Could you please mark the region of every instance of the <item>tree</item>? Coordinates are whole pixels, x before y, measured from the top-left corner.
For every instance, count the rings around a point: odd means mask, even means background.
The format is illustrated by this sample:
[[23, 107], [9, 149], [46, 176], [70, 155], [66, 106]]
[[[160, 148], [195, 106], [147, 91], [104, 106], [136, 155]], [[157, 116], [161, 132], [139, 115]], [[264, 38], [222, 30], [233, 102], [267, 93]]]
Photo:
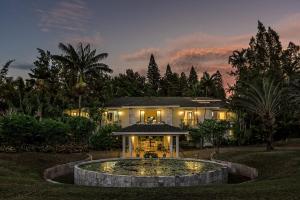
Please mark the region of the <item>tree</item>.
[[147, 76], [147, 80], [152, 93], [152, 95], [157, 95], [158, 89], [159, 89], [160, 75], [159, 69], [154, 58], [153, 54], [151, 54], [149, 63], [148, 67]]
[[179, 81], [180, 95], [183, 96], [188, 96], [189, 92], [189, 90], [187, 78], [184, 72], [182, 72], [180, 76]]
[[9, 102], [11, 102], [8, 97], [11, 92], [12, 89], [13, 91], [13, 87], [10, 87], [9, 82], [13, 81], [9, 78], [7, 76], [9, 66], [15, 61], [13, 60], [9, 60], [3, 65], [0, 71], [0, 108], [0, 114], [3, 114], [8, 108], [11, 103]]
[[0, 73], [0, 83], [3, 83], [5, 81], [8, 71], [9, 66], [14, 62], [14, 60], [10, 60], [8, 61], [3, 65], [1, 70]]
[[[256, 36], [251, 38], [248, 48], [233, 52], [233, 53], [229, 58], [229, 62], [232, 66], [232, 71], [230, 74], [234, 77], [236, 81], [234, 85], [230, 87], [231, 95], [232, 93], [231, 99], [237, 98], [245, 92], [249, 86], [245, 83], [251, 83], [258, 82], [267, 77], [280, 83], [280, 87], [286, 91], [290, 88], [292, 83], [299, 72], [300, 61], [299, 46], [292, 43], [288, 45], [287, 49], [283, 49], [277, 33], [271, 28], [267, 28], [260, 22], [258, 22], [258, 30]], [[291, 103], [287, 97], [282, 100], [280, 113], [277, 117], [278, 127], [275, 134], [277, 138], [286, 138], [286, 134], [294, 129], [293, 127], [300, 127], [296, 122], [298, 119], [296, 116], [296, 109], [292, 109], [296, 104]], [[235, 101], [231, 101], [231, 107], [238, 115], [240, 130], [245, 133], [251, 131], [256, 132], [255, 136], [260, 133], [259, 128], [261, 124], [257, 120], [257, 115], [244, 109], [242, 109], [235, 105]], [[282, 95], [289, 96], [288, 94], [284, 94]]]
[[127, 69], [125, 74], [119, 74], [119, 76], [117, 76], [112, 80], [113, 84], [113, 90], [114, 88], [113, 94], [114, 92], [113, 96], [117, 97], [128, 96], [134, 96], [132, 97], [143, 96], [144, 94], [145, 82], [145, 78], [142, 76], [137, 72], [135, 72], [131, 69]]
[[249, 87], [241, 95], [234, 100], [240, 107], [256, 115], [260, 118], [263, 129], [262, 129], [266, 136], [267, 143], [266, 148], [268, 150], [273, 150], [273, 135], [275, 131], [276, 123], [276, 117], [280, 114], [280, 110], [282, 90], [280, 82], [275, 83], [275, 81], [265, 78], [264, 78], [258, 83], [254, 84], [244, 83]]
[[211, 75], [207, 72], [204, 72], [203, 75], [200, 80], [200, 87], [202, 91], [202, 95], [206, 97], [211, 97], [223, 99], [225, 98], [225, 92], [223, 86], [223, 82], [221, 73], [218, 70], [217, 72]]
[[173, 73], [171, 69], [171, 66], [168, 64], [166, 68], [166, 71], [164, 76], [161, 80], [160, 82], [161, 84], [160, 95], [165, 96], [176, 96], [180, 95], [179, 86], [179, 76], [177, 73]]
[[198, 129], [194, 129], [194, 134], [193, 136], [198, 139], [200, 138], [204, 138], [206, 140], [210, 142], [214, 145], [216, 154], [217, 153], [219, 153], [219, 148], [221, 144], [221, 142], [226, 132], [229, 128], [229, 123], [226, 121], [220, 121], [212, 119], [206, 119], [201, 123], [199, 124]]
[[191, 89], [195, 84], [199, 83], [198, 82], [198, 76], [196, 71], [194, 67], [192, 65], [189, 75], [188, 80], [188, 84]]
[[[96, 49], [92, 50], [90, 44], [84, 45], [81, 42], [76, 49], [70, 44], [66, 45], [60, 42], [59, 47], [63, 53], [63, 55], [57, 55], [51, 56], [56, 60], [62, 62], [64, 66], [64, 72], [68, 78], [71, 78], [71, 84], [70, 88], [74, 88], [76, 93], [78, 96], [78, 100], [79, 116], [81, 112], [81, 106], [83, 92], [85, 92], [87, 86], [88, 86], [85, 82], [85, 78], [92, 76], [95, 76], [100, 73], [111, 73], [112, 71], [107, 64], [99, 62], [109, 55], [105, 53], [96, 54]], [[74, 76], [77, 77], [76, 83], [74, 80]]]
[[[28, 100], [27, 104], [30, 103], [32, 104], [32, 109], [36, 111], [37, 115], [41, 120], [44, 115], [47, 117], [61, 116], [65, 107], [64, 103], [66, 98], [66, 94], [63, 81], [61, 74], [62, 68], [62, 64], [59, 62], [53, 59], [50, 52], [41, 49], [37, 49], [39, 54], [36, 61], [34, 61], [34, 68], [31, 69], [31, 73], [29, 73], [30, 79], [28, 80], [32, 86], [29, 96], [27, 95]], [[30, 96], [33, 96], [35, 99], [34, 101]]]

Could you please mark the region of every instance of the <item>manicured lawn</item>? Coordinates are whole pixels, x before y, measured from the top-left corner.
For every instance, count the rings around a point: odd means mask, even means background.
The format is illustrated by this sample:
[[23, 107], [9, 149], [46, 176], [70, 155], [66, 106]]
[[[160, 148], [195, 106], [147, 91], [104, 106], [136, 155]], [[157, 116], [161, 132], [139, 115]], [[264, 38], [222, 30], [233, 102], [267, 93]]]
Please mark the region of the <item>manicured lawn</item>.
[[[293, 199], [300, 199], [300, 152], [299, 148], [288, 148], [280, 147], [280, 149], [273, 152], [266, 152], [259, 148], [250, 148], [246, 149], [234, 148], [218, 156], [220, 158], [242, 163], [258, 168], [259, 172], [259, 178], [255, 181], [239, 184], [234, 184], [181, 188], [130, 189], [122, 188], [98, 188], [69, 185], [56, 185], [45, 182], [41, 176], [43, 169], [54, 165], [58, 163], [64, 163], [73, 160], [79, 160], [86, 156], [82, 154], [54, 154], [32, 153], [10, 154], [0, 153], [0, 199], [5, 199], [9, 200], [16, 199], [36, 200], [61, 199], [65, 200], [74, 199], [83, 199], [87, 200], [92, 199], [156, 199], [228, 199], [232, 200], [239, 199], [278, 199], [282, 200]], [[100, 153], [97, 153], [101, 158]]]

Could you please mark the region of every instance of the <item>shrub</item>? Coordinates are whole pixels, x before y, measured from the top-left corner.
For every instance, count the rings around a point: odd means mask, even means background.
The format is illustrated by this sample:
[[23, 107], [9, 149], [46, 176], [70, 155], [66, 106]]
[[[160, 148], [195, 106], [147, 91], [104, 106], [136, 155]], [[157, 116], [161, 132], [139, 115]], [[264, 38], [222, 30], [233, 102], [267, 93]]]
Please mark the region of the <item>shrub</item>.
[[69, 131], [70, 133], [70, 127], [62, 122], [50, 119], [45, 119], [40, 122], [40, 128], [38, 134], [36, 138], [41, 138], [45, 140], [43, 143], [47, 143], [49, 145], [53, 145], [64, 144], [70, 142], [70, 136]]
[[17, 148], [18, 148], [23, 144], [33, 144], [37, 142], [38, 142], [38, 138], [35, 137], [38, 135], [39, 128], [39, 124], [37, 120], [33, 117], [26, 115], [15, 114], [13, 115], [5, 116], [1, 118], [0, 122], [2, 143], [5, 143], [13, 146]]
[[120, 146], [120, 142], [117, 137], [113, 136], [112, 133], [113, 131], [117, 131], [120, 127], [115, 125], [107, 125], [103, 127], [102, 127], [94, 134], [89, 138], [89, 143], [91, 147], [92, 148], [96, 150], [107, 150], [118, 147]]
[[84, 117], [67, 117], [66, 119], [65, 117], [65, 122], [69, 125], [71, 134], [75, 143], [82, 143], [87, 144], [88, 142], [89, 137], [90, 137], [95, 129], [96, 125], [96, 124], [89, 119]]
[[154, 152], [147, 152], [144, 154], [144, 158], [158, 158], [158, 154]]

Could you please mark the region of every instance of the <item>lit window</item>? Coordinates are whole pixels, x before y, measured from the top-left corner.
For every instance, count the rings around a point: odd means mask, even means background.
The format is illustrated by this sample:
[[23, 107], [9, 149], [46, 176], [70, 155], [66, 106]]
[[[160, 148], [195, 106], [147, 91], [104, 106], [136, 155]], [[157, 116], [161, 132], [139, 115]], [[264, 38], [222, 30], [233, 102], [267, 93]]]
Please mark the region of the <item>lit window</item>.
[[219, 119], [221, 120], [225, 120], [226, 119], [226, 115], [225, 112], [219, 112]]
[[192, 120], [192, 111], [188, 111], [187, 114], [187, 118], [188, 120]]
[[144, 123], [145, 119], [145, 111], [141, 110], [140, 113], [140, 122], [143, 123]]
[[112, 112], [108, 112], [107, 117], [108, 122], [109, 121], [113, 121], [113, 113]]
[[160, 122], [161, 122], [161, 111], [159, 109], [157, 112], [157, 121]]

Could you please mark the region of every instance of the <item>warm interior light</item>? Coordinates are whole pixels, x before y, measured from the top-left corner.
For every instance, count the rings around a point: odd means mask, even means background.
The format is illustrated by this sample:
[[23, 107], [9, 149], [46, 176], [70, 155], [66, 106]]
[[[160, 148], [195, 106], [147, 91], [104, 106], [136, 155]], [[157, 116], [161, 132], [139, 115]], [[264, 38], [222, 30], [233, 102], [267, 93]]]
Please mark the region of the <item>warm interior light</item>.
[[179, 111], [179, 115], [183, 115], [184, 113], [184, 111]]
[[225, 112], [220, 112], [219, 115], [219, 119], [221, 120], [225, 120], [226, 119], [225, 114]]

